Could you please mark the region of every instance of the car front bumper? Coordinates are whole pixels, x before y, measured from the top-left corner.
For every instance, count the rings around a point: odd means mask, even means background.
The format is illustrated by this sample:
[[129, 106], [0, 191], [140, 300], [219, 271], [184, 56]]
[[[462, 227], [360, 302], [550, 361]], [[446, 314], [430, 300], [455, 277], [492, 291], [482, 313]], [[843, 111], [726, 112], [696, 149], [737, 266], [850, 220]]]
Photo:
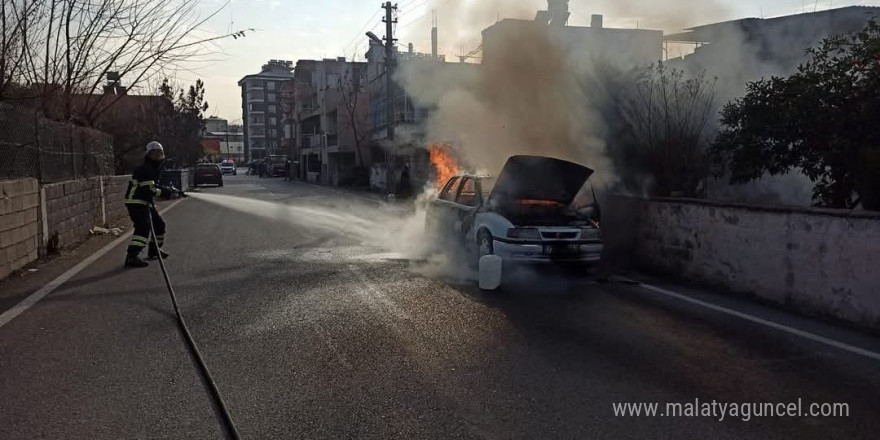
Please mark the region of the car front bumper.
[[518, 262], [541, 263], [571, 262], [580, 263], [599, 263], [604, 247], [603, 243], [583, 243], [549, 242], [538, 244], [527, 244], [503, 242], [494, 240], [494, 254], [505, 260]]

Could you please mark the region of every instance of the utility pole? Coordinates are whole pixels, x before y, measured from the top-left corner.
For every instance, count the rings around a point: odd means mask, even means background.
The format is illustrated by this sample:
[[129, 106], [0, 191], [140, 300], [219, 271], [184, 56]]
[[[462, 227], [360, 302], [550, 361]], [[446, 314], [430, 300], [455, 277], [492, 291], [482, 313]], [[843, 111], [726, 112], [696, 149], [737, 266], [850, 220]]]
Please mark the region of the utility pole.
[[386, 26], [386, 32], [384, 40], [386, 72], [386, 79], [387, 121], [388, 125], [387, 130], [387, 134], [388, 140], [393, 141], [395, 136], [394, 117], [395, 117], [393, 85], [393, 76], [396, 65], [396, 61], [394, 53], [394, 44], [396, 40], [393, 35], [393, 25], [398, 22], [393, 17], [393, 12], [397, 10], [397, 6], [388, 1], [381, 6], [385, 9], [385, 17], [383, 20]]

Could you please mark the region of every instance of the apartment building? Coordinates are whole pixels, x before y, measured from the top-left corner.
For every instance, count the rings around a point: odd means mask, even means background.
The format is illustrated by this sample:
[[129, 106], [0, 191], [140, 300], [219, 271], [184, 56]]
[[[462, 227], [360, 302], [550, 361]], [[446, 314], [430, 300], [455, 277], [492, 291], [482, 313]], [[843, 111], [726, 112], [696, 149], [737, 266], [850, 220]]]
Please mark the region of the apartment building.
[[365, 86], [365, 63], [350, 62], [343, 58], [318, 60], [301, 60], [297, 62], [292, 83], [285, 86], [285, 101], [282, 106], [285, 110], [284, 121], [286, 134], [291, 138], [298, 177], [313, 182], [335, 186], [357, 184], [366, 179], [364, 168], [371, 163], [371, 153], [369, 147], [369, 102]]
[[284, 130], [282, 124], [281, 94], [285, 83], [293, 81], [293, 65], [292, 61], [271, 60], [263, 66], [260, 73], [245, 76], [238, 83], [241, 89], [245, 156], [247, 161], [262, 159], [274, 154], [286, 154]]

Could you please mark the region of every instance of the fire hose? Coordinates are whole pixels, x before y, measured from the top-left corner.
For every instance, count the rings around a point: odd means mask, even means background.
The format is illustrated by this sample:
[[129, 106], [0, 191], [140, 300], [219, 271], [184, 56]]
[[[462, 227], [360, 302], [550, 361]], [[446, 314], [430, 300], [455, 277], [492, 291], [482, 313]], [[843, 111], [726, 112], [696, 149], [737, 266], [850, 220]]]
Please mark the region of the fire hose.
[[[214, 380], [200, 352], [179, 308], [177, 299], [160, 250], [158, 240], [155, 232], [152, 215], [149, 215], [151, 235], [152, 240], [157, 252], [159, 264], [171, 299], [177, 322], [190, 353], [197, 364], [199, 373], [207, 387], [211, 398], [220, 417], [220, 421], [227, 438], [234, 440], [240, 440], [240, 436], [226, 405]], [[183, 195], [182, 190], [177, 193]], [[151, 208], [155, 209], [154, 203]]]

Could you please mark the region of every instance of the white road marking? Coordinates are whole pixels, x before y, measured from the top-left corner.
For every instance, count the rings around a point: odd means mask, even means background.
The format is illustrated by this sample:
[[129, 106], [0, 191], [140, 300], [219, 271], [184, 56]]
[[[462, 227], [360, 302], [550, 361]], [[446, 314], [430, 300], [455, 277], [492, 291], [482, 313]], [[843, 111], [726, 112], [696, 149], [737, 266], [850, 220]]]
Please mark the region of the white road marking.
[[[0, 315], [0, 329], [21, 314], [33, 306], [42, 299], [60, 287], [66, 282], [103, 256], [124, 242], [130, 239], [133, 231], [129, 231], [105, 246], [41, 288], [5, 312]], [[182, 199], [174, 202], [160, 211], [163, 214], [180, 203]]]
[[653, 292], [662, 294], [676, 299], [707, 308], [722, 313], [762, 325], [832, 347], [880, 361], [880, 354], [861, 348], [818, 335], [754, 316], [725, 307], [703, 301], [658, 287], [647, 284], [639, 284], [644, 288]]

